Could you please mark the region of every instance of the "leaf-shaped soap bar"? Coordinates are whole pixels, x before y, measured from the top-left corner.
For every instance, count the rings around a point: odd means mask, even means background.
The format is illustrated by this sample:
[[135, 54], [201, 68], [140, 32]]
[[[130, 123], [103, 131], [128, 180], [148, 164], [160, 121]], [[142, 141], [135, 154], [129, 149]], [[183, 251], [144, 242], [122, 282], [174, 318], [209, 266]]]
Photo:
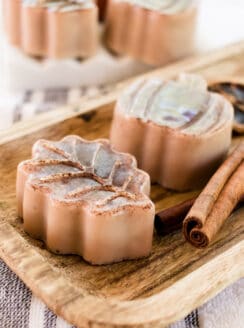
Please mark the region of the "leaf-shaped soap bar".
[[130, 155], [113, 151], [108, 141], [103, 139], [90, 142], [75, 136], [68, 136], [60, 141], [54, 142], [43, 140], [37, 141], [33, 147], [33, 158], [18, 164], [17, 181], [18, 214], [24, 219], [24, 230], [35, 238], [44, 240], [48, 248], [54, 252], [65, 254], [79, 254], [86, 260], [95, 264], [101, 264], [142, 257], [150, 254], [153, 232], [154, 206], [148, 197], [150, 189], [150, 179], [147, 173], [137, 169], [135, 158]]

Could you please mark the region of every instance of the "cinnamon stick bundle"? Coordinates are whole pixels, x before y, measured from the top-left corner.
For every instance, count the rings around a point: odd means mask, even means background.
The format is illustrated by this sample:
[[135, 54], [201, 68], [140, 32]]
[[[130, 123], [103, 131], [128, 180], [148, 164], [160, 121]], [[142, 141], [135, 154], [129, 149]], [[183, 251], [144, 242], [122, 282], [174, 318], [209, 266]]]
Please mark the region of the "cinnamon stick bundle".
[[183, 222], [183, 232], [187, 240], [193, 245], [197, 247], [206, 247], [213, 239], [228, 217], [244, 195], [244, 142], [241, 142], [240, 144], [220, 167], [212, 177], [206, 186], [196, 200], [190, 210]]

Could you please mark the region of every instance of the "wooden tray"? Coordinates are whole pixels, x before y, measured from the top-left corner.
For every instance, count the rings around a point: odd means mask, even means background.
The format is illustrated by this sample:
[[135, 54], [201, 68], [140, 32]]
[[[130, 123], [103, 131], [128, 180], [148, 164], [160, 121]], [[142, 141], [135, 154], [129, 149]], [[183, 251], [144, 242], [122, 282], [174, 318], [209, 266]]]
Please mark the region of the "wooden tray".
[[[240, 209], [233, 214], [210, 247], [203, 250], [195, 249], [184, 240], [181, 230], [162, 238], [155, 235], [152, 253], [149, 258], [103, 266], [90, 266], [77, 256], [66, 256], [54, 255], [47, 251], [42, 242], [34, 240], [23, 232], [21, 220], [16, 216], [15, 191], [16, 165], [21, 161], [30, 157], [31, 146], [39, 138], [58, 139], [70, 133], [77, 134], [88, 139], [108, 137], [113, 105], [119, 91], [126, 82], [116, 86], [111, 93], [75, 109], [64, 109], [40, 116], [38, 120], [15, 125], [9, 130], [0, 134], [0, 173], [1, 177], [0, 190], [0, 256], [25, 283], [38, 296], [57, 314], [78, 327], [162, 327], [185, 316], [193, 309], [209, 299], [228, 285], [244, 275], [244, 208]], [[244, 42], [217, 52], [181, 62], [166, 68], [150, 73], [150, 75], [160, 75], [164, 77], [172, 77], [181, 71], [192, 71], [201, 73], [209, 80], [236, 78], [240, 81], [244, 75]], [[186, 193], [172, 193], [154, 184], [151, 196], [155, 203], [157, 210], [162, 209], [197, 194], [197, 191]], [[233, 142], [239, 142], [236, 137]]]

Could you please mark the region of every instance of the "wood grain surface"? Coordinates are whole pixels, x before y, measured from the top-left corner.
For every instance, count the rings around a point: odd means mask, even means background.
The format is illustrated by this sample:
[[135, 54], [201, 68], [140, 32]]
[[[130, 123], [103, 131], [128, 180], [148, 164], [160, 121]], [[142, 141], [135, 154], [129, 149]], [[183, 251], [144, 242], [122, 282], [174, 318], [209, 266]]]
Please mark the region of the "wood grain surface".
[[[40, 138], [57, 140], [68, 134], [76, 134], [91, 140], [95, 138], [108, 137], [114, 100], [117, 94], [117, 86], [115, 91], [108, 95], [106, 104], [99, 99], [96, 104], [87, 104], [85, 108], [94, 110], [86, 113], [65, 113], [62, 119], [44, 115], [39, 126], [36, 121], [17, 125], [12, 129], [13, 135], [3, 134], [0, 138], [0, 256], [41, 299], [56, 313], [78, 327], [163, 327], [187, 314], [193, 309], [209, 299], [225, 287], [244, 275], [244, 208], [237, 210], [228, 220], [211, 246], [205, 249], [196, 249], [185, 241], [180, 230], [164, 237], [154, 236], [153, 248], [150, 257], [134, 261], [126, 261], [112, 265], [92, 266], [84, 262], [80, 257], [55, 255], [47, 251], [42, 242], [32, 239], [23, 231], [22, 222], [16, 215], [15, 182], [17, 163], [30, 157], [32, 144]], [[155, 72], [155, 75], [174, 76], [181, 71], [191, 70], [203, 74], [208, 80], [231, 79], [241, 80], [244, 75], [244, 43], [211, 55], [208, 62], [207, 56], [193, 59], [185, 66], [184, 62]], [[199, 191], [176, 193], [166, 190], [157, 185], [152, 185], [151, 197], [159, 210], [196, 195]], [[234, 137], [233, 144], [237, 144], [241, 137]], [[45, 127], [44, 117], [50, 118]]]

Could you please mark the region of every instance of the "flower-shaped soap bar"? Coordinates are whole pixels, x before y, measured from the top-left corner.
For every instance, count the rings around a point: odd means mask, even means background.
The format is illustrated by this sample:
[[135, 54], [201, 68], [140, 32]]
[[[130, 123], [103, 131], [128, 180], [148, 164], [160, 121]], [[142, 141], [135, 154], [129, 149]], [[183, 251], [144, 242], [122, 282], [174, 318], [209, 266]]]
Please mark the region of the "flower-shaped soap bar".
[[38, 140], [33, 147], [33, 158], [19, 164], [17, 175], [17, 185], [18, 215], [23, 218], [25, 231], [35, 238], [43, 240], [49, 249], [56, 253], [69, 254], [79, 254], [86, 260], [94, 264], [101, 264], [114, 262], [126, 259], [132, 259], [146, 256], [150, 253], [152, 240], [154, 215], [155, 211], [154, 206], [148, 197], [150, 189], [150, 179], [147, 173], [137, 169], [135, 158], [130, 155], [113, 151], [108, 141], [103, 139], [92, 142], [86, 141], [76, 136], [68, 136], [57, 142]]
[[19, 47], [27, 54], [32, 56], [58, 58], [74, 58], [72, 57], [85, 58], [91, 56], [96, 52], [98, 40], [97, 7], [93, 0], [4, 0], [3, 4], [6, 33], [11, 44]]

